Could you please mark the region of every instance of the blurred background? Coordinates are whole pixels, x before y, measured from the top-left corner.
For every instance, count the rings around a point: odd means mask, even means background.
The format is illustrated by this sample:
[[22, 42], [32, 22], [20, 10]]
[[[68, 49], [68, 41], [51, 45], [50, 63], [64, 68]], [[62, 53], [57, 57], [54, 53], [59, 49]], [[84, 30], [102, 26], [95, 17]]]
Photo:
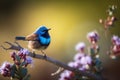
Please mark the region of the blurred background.
[[[44, 25], [52, 29], [50, 33], [52, 40], [50, 45], [45, 51], [47, 55], [51, 57], [67, 64], [68, 62], [73, 60], [73, 56], [77, 53], [75, 50], [75, 46], [78, 42], [82, 42], [81, 41], [86, 43], [86, 46], [90, 45], [86, 37], [86, 34], [91, 31], [97, 30], [100, 35], [100, 39], [99, 44], [101, 48], [100, 53], [100, 57], [104, 68], [103, 75], [103, 76], [109, 80], [119, 80], [120, 78], [120, 59], [115, 60], [111, 60], [107, 54], [106, 55], [106, 51], [110, 49], [109, 48], [111, 44], [111, 36], [114, 34], [120, 36], [120, 6], [120, 0], [93, 0], [95, 1], [87, 0], [37, 0], [0, 0], [0, 44], [5, 46], [7, 47], [9, 46], [3, 43], [6, 41], [13, 42], [15, 41], [14, 37], [17, 36], [26, 36], [34, 31], [38, 27], [42, 25]], [[55, 76], [51, 76], [50, 74], [56, 71], [58, 68], [57, 66], [52, 64], [45, 61], [34, 59], [34, 66], [32, 67], [28, 66], [29, 68], [29, 72], [31, 75], [31, 80], [58, 80], [59, 75]], [[106, 19], [107, 15], [106, 10], [107, 10], [109, 5], [117, 5], [117, 10], [115, 14], [116, 17], [117, 15], [118, 21], [115, 22], [114, 27], [113, 27], [108, 31], [107, 36], [105, 36], [105, 32], [102, 24], [99, 23], [99, 19], [102, 18], [102, 19]], [[4, 61], [8, 61], [12, 62], [11, 58], [10, 57], [10, 51], [6, 51], [1, 48], [0, 49], [0, 66]], [[18, 42], [25, 48], [27, 48], [27, 42], [19, 41]], [[0, 76], [0, 80], [9, 80], [9, 78], [5, 78], [2, 76]], [[86, 48], [86, 54], [87, 52], [87, 47]]]

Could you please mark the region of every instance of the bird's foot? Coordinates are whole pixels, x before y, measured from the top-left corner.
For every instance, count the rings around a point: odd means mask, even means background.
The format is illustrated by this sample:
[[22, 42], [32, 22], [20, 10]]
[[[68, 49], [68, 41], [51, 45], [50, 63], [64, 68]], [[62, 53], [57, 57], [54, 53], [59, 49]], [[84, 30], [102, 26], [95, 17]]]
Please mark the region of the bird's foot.
[[33, 55], [34, 58], [36, 56], [35, 51], [32, 51]]
[[46, 54], [43, 54], [43, 57], [46, 58]]
[[45, 59], [46, 57], [46, 53], [45, 55], [44, 51], [41, 50], [42, 54], [44, 57]]

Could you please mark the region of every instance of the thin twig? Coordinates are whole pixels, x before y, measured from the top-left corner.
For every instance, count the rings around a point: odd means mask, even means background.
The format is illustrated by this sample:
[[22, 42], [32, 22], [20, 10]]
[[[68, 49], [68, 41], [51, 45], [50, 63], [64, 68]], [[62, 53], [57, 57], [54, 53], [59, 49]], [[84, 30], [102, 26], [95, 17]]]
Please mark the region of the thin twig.
[[[103, 80], [103, 78], [102, 77], [89, 72], [82, 71], [75, 68], [70, 67], [64, 63], [59, 61], [47, 56], [45, 58], [45, 56], [41, 54], [42, 55], [38, 54], [35, 54], [31, 52], [30, 51], [28, 56], [30, 56], [37, 59], [41, 59], [49, 62], [58, 66], [59, 67], [61, 67], [67, 70], [73, 71], [73, 72], [81, 75], [90, 77], [96, 80]], [[6, 50], [16, 50], [20, 51], [19, 50], [24, 48], [22, 47], [16, 42], [13, 44], [9, 42], [4, 42], [9, 45], [11, 46], [9, 48], [5, 48], [5, 47], [1, 45], [2, 48]]]

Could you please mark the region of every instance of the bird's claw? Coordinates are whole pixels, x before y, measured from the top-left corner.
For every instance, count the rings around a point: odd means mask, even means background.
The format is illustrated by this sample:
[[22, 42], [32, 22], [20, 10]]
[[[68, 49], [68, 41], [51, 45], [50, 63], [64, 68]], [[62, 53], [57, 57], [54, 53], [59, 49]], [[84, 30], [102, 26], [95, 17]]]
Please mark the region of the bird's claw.
[[46, 58], [46, 53], [45, 55], [44, 51], [41, 50], [43, 57]]
[[43, 54], [43, 57], [46, 58], [46, 54]]
[[34, 51], [32, 51], [33, 55], [34, 58], [36, 55]]

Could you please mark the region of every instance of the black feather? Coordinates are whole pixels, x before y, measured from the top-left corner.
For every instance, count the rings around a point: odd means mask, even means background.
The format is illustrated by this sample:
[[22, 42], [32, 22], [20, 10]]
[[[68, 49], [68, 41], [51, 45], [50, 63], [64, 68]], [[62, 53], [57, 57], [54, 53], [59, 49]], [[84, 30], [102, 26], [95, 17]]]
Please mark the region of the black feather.
[[15, 40], [25, 40], [25, 37], [19, 36], [20, 37], [15, 37]]

